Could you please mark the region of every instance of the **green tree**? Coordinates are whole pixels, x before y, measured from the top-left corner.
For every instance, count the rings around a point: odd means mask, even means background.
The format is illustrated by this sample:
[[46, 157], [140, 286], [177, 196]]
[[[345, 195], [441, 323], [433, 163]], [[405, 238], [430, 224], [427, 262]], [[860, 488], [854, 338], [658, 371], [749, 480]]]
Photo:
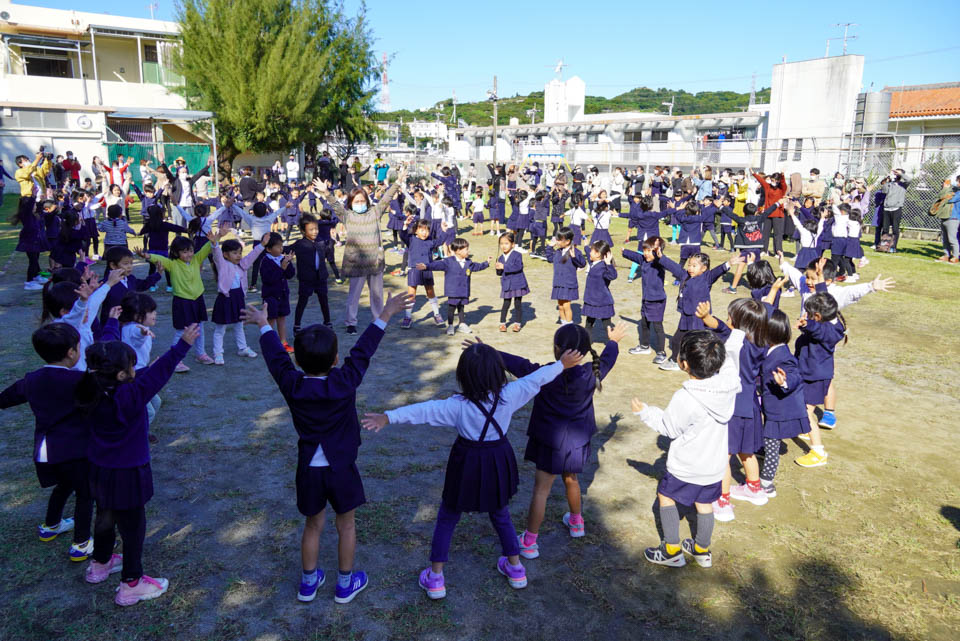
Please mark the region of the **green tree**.
[[370, 120], [379, 69], [372, 47], [372, 35], [367, 25], [364, 5], [355, 16], [346, 16], [342, 5], [328, 0], [180, 0], [177, 16], [183, 44], [173, 63], [186, 80], [182, 92], [190, 108], [215, 111], [221, 172], [230, 172], [234, 158], [241, 153], [279, 151], [303, 143], [312, 149], [329, 134], [338, 133], [351, 142], [370, 138], [375, 130]]

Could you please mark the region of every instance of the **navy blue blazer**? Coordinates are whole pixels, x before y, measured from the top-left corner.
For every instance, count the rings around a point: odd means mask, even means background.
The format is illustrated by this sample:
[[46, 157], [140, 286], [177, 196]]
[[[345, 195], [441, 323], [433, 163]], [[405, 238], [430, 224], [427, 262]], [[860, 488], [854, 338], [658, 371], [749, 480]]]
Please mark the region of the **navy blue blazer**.
[[795, 343], [795, 355], [799, 361], [800, 371], [804, 380], [808, 381], [831, 380], [834, 375], [834, 353], [837, 344], [843, 340], [845, 333], [845, 328], [838, 318], [833, 322], [818, 322], [814, 320], [808, 319], [805, 327], [800, 328], [801, 333]]
[[642, 301], [665, 301], [667, 297], [664, 286], [665, 274], [665, 270], [658, 259], [651, 261], [646, 261], [642, 253], [624, 249], [622, 252], [623, 257], [639, 265], [640, 269], [642, 289]]
[[610, 305], [614, 305], [614, 300], [609, 288], [609, 283], [617, 278], [617, 272], [616, 268], [601, 261], [597, 261], [591, 265], [588, 270], [584, 288], [583, 303], [596, 306]]
[[269, 370], [289, 407], [294, 427], [297, 431], [299, 460], [309, 462], [316, 452], [318, 445], [322, 447], [324, 454], [331, 466], [336, 469], [348, 466], [355, 462], [360, 444], [360, 427], [356, 405], [356, 391], [385, 332], [372, 322], [359, 338], [340, 368], [330, 369], [325, 378], [309, 378], [294, 366], [275, 331], [264, 332], [260, 338], [260, 346]]
[[[293, 278], [296, 273], [296, 270], [292, 262], [283, 270], [268, 256], [265, 255], [260, 265], [260, 274], [262, 281], [261, 298], [274, 298], [279, 299], [288, 298], [290, 293], [288, 279]], [[320, 257], [321, 265], [323, 264], [323, 256]]]
[[[564, 449], [580, 447], [588, 443], [597, 430], [593, 400], [596, 384], [592, 363], [585, 363], [565, 370], [555, 379], [543, 386], [535, 397], [527, 433], [530, 438], [534, 438], [549, 447], [556, 449]], [[527, 375], [538, 369], [541, 365], [508, 353], [499, 352], [508, 372], [519, 378]], [[600, 355], [599, 376], [602, 381], [615, 365], [619, 352], [617, 342], [608, 341]]]
[[467, 258], [462, 268], [455, 256], [451, 256], [440, 260], [427, 263], [428, 270], [445, 272], [444, 287], [444, 294], [449, 299], [470, 299], [471, 274], [485, 269], [489, 266], [488, 262], [477, 263]]
[[73, 391], [85, 372], [56, 367], [44, 367], [27, 374], [0, 393], [0, 409], [5, 409], [28, 402], [35, 417], [35, 426], [33, 460], [36, 461], [43, 439], [47, 438], [47, 458], [49, 463], [58, 463], [70, 460], [85, 458], [90, 429], [88, 417], [77, 408]]
[[411, 269], [415, 269], [418, 263], [430, 264], [432, 257], [432, 252], [442, 244], [442, 240], [438, 238], [433, 239], [429, 238], [425, 240], [421, 239], [415, 235], [411, 234], [407, 254], [407, 266]]
[[[757, 385], [757, 380], [761, 373], [766, 349], [753, 344], [745, 336], [739, 355], [739, 372], [741, 384], [741, 390], [736, 396], [735, 403], [734, 416], [743, 417], [754, 417], [754, 410], [760, 406]], [[728, 340], [732, 332], [731, 328], [718, 318], [718, 326], [714, 331], [724, 342]]]
[[504, 261], [502, 253], [497, 259], [504, 266], [502, 270], [497, 270], [501, 277], [501, 293], [512, 291], [516, 291], [528, 288], [528, 284], [524, 274], [522, 254], [517, 251], [512, 251], [507, 259]]
[[676, 218], [681, 227], [678, 237], [678, 241], [682, 244], [691, 244], [698, 245], [702, 242], [703, 224], [708, 221], [713, 222], [713, 214], [707, 215], [702, 212], [695, 215], [686, 214], [685, 210], [681, 210], [676, 214]]
[[142, 292], [147, 290], [158, 282], [161, 276], [157, 271], [144, 279], [139, 279], [132, 274], [128, 276], [126, 286], [121, 281], [111, 287], [101, 307], [99, 318], [101, 325], [105, 323], [109, 316], [109, 312], [112, 307], [119, 306], [128, 292]]
[[[300, 284], [312, 286], [329, 279], [325, 261], [325, 246], [318, 233], [317, 240], [311, 241], [306, 238], [302, 238], [285, 248], [285, 252], [293, 250], [296, 260], [296, 273]], [[262, 262], [269, 260], [264, 257]]]
[[680, 282], [677, 308], [683, 316], [693, 317], [700, 325], [695, 329], [704, 329], [702, 321], [694, 317], [699, 302], [711, 302], [710, 290], [714, 282], [718, 279], [728, 270], [727, 262], [693, 278], [678, 264], [666, 256], [661, 256], [660, 261], [664, 268], [671, 272]]
[[582, 252], [578, 249], [574, 249], [566, 254], [562, 251], [549, 246], [545, 248], [545, 257], [553, 263], [553, 280], [552, 285], [555, 287], [578, 288], [577, 269], [586, 266], [586, 260]]
[[[780, 345], [775, 347], [765, 355], [762, 365], [761, 378], [762, 406], [766, 420], [783, 421], [801, 419], [807, 416], [804, 397], [804, 384], [797, 359], [791, 354], [787, 345]], [[780, 387], [773, 378], [773, 374], [778, 368], [783, 370], [787, 377], [787, 389]]]

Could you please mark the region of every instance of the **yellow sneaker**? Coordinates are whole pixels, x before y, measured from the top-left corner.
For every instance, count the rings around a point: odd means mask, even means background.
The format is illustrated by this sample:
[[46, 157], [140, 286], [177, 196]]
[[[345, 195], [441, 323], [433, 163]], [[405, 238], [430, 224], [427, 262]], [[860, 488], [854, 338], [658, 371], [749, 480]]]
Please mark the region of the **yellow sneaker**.
[[825, 465], [827, 462], [828, 454], [825, 452], [821, 455], [813, 450], [809, 450], [805, 455], [795, 459], [795, 463], [803, 467], [816, 467]]

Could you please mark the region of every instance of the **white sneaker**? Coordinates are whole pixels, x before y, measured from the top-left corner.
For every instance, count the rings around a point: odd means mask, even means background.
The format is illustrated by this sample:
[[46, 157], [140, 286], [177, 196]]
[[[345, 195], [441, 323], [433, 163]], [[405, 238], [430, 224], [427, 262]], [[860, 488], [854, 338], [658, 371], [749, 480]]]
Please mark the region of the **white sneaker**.
[[224, 359], [222, 354], [217, 354], [214, 358], [213, 364], [216, 365], [222, 366], [225, 364]]
[[519, 251], [517, 252], [523, 254], [527, 254], [530, 252], [529, 251], [521, 247], [515, 247], [516, 251]]
[[713, 511], [716, 520], [722, 522], [728, 522], [734, 520], [735, 516], [733, 506], [728, 502], [724, 501], [722, 506], [719, 499], [712, 503]]
[[42, 285], [48, 282], [50, 280], [49, 279], [38, 274], [34, 279], [34, 281], [41, 284]]
[[761, 488], [754, 492], [747, 484], [742, 484], [731, 487], [730, 492], [731, 498], [748, 501], [759, 506], [768, 503], [768, 497], [765, 491]]
[[43, 289], [43, 285], [35, 281], [29, 281], [24, 283], [24, 291], [39, 291]]
[[258, 354], [248, 347], [243, 350], [238, 351], [238, 356], [250, 358], [256, 358]]
[[470, 334], [472, 333], [472, 330], [469, 325], [465, 323], [461, 323], [457, 328], [457, 331], [461, 333]]
[[860, 266], [861, 268], [869, 264], [871, 262], [865, 257], [864, 257], [860, 259]]
[[851, 282], [851, 283], [859, 281], [860, 277], [859, 274], [853, 274], [847, 278], [847, 282]]

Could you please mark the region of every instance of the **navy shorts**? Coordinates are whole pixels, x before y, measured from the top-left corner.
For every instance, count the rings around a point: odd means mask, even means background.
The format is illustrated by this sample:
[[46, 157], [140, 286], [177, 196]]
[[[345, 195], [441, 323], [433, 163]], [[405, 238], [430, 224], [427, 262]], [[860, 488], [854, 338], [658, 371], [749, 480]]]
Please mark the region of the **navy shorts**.
[[657, 492], [672, 499], [682, 505], [691, 506], [695, 503], [709, 504], [721, 497], [721, 481], [706, 486], [689, 483], [683, 481], [666, 472], [658, 485]]
[[832, 379], [811, 381], [804, 380], [804, 400], [806, 405], [821, 405], [823, 404]]
[[297, 498], [297, 509], [305, 516], [314, 516], [324, 509], [329, 502], [336, 514], [342, 514], [353, 510], [366, 502], [363, 485], [356, 462], [348, 466], [335, 469], [331, 466], [319, 467], [311, 467], [307, 465], [298, 465], [295, 479]]

